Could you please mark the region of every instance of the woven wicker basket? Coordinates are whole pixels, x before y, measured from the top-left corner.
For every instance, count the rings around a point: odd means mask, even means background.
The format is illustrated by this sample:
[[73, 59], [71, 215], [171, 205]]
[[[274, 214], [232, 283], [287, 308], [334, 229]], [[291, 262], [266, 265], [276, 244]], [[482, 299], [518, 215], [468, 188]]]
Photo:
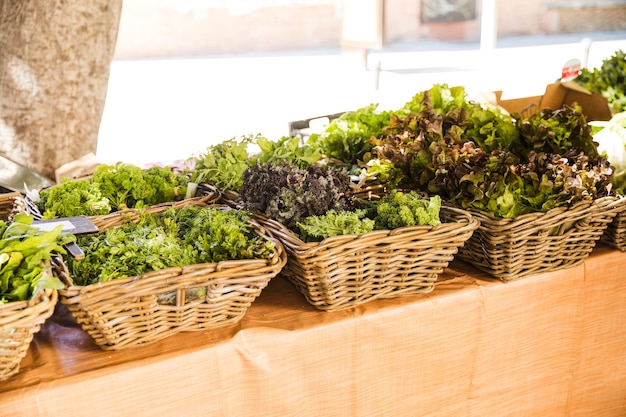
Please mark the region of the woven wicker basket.
[[25, 197], [21, 193], [17, 192], [8, 193], [0, 194], [0, 220], [7, 221], [12, 220], [13, 216], [18, 213], [22, 213], [27, 211], [27, 203]]
[[19, 372], [21, 360], [25, 357], [35, 333], [40, 330], [40, 326], [53, 314], [58, 298], [58, 292], [54, 290], [43, 290], [29, 300], [0, 304], [0, 380], [6, 379]]
[[457, 257], [472, 264], [477, 268], [504, 282], [516, 280], [535, 273], [551, 271], [571, 267], [581, 263], [591, 252], [603, 234], [607, 226], [624, 205], [624, 199], [616, 197], [604, 197], [591, 201], [580, 202], [570, 207], [559, 207], [546, 212], [528, 213], [512, 219], [495, 217], [489, 213], [473, 210], [469, 210], [480, 222], [480, 226], [460, 251]]
[[626, 251], [626, 203], [617, 213], [612, 222], [609, 223], [601, 239], [602, 242], [622, 251]]
[[376, 299], [415, 295], [431, 292], [438, 277], [453, 259], [458, 250], [478, 227], [478, 221], [466, 211], [442, 206], [441, 213], [442, 224], [436, 227], [426, 226], [405, 227], [392, 230], [375, 231], [359, 235], [348, 235], [331, 237], [319, 242], [304, 243], [298, 236], [277, 221], [261, 216], [260, 220], [270, 232], [282, 242], [288, 254], [288, 261], [282, 273], [291, 281], [313, 306], [323, 311], [333, 311], [347, 309]]
[[[39, 331], [40, 325], [52, 315], [58, 299], [58, 292], [54, 290], [44, 290], [35, 295], [32, 299], [25, 301], [12, 302], [0, 305], [0, 380], [6, 379], [19, 372], [21, 360], [25, 357], [35, 333]], [[0, 194], [0, 220], [9, 221], [17, 214], [26, 211], [26, 201], [20, 192], [16, 192]]]
[[[66, 288], [60, 291], [61, 303], [65, 304], [77, 321], [103, 350], [114, 350], [152, 343], [179, 332], [188, 331], [198, 331], [225, 326], [236, 323], [242, 318], [248, 308], [273, 277], [277, 275], [286, 263], [286, 254], [281, 243], [270, 236], [256, 220], [250, 218], [249, 225], [253, 233], [276, 242], [276, 249], [271, 259], [236, 260], [192, 265], [180, 268], [170, 268], [132, 277], [115, 279], [107, 282], [81, 286], [75, 286], [66, 268], [59, 271], [59, 275], [67, 284]], [[101, 231], [120, 225], [126, 220], [118, 215], [115, 220], [108, 218], [105, 226], [97, 221]], [[159, 213], [167, 208], [168, 204], [148, 208], [149, 213]], [[196, 200], [195, 205], [209, 206]], [[213, 206], [228, 209], [224, 206]]]

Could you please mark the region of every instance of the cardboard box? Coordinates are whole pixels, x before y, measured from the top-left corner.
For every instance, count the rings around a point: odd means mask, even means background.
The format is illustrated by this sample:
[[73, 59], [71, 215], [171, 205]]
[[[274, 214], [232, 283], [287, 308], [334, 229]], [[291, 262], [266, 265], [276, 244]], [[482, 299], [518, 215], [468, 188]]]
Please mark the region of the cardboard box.
[[565, 105], [572, 106], [576, 104], [581, 106], [583, 114], [587, 117], [587, 121], [605, 121], [611, 119], [612, 113], [607, 101], [602, 95], [596, 92], [591, 92], [572, 81], [558, 82], [548, 85], [543, 95], [527, 97], [507, 99], [502, 100], [502, 91], [496, 91], [487, 97], [488, 101], [503, 108], [510, 113], [520, 113], [524, 119], [537, 112], [546, 108], [554, 110], [560, 109]]

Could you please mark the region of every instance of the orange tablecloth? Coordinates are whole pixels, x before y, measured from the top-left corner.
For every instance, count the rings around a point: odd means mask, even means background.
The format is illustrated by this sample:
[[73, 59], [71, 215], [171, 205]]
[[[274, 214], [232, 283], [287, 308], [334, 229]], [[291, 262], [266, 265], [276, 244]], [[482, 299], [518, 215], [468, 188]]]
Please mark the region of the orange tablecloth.
[[151, 345], [116, 351], [101, 351], [61, 307], [35, 338], [19, 374], [0, 384], [0, 415], [13, 416], [275, 416], [455, 416], [626, 416], [626, 254], [600, 245], [583, 264], [566, 270], [536, 275], [505, 284], [490, 278], [455, 260], [431, 294], [372, 302], [350, 310], [331, 313], [315, 310], [284, 278], [275, 278], [238, 324], [222, 329], [178, 334]]

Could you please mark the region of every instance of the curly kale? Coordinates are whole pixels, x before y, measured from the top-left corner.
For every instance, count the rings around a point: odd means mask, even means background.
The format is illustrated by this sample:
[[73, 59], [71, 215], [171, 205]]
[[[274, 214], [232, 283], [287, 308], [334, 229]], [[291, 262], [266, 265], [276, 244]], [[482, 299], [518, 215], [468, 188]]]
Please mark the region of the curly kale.
[[39, 191], [39, 199], [36, 203], [44, 219], [75, 216], [82, 215], [91, 216], [108, 214], [112, 212], [129, 208], [141, 208], [165, 202], [181, 200], [185, 197], [188, 182], [185, 176], [175, 173], [171, 167], [164, 167], [154, 166], [147, 169], [143, 169], [137, 166], [120, 162], [111, 165], [103, 164], [98, 166], [91, 177], [77, 180], [63, 179], [61, 184]]
[[102, 193], [97, 185], [86, 179], [73, 180], [65, 179], [59, 185], [41, 190], [39, 193], [40, 198], [37, 205], [42, 214], [42, 219], [50, 219], [62, 217], [69, 217], [81, 215], [88, 215], [88, 216], [108, 214], [111, 210], [111, 206], [109, 201]]
[[245, 209], [259, 211], [280, 222], [292, 230], [296, 231], [298, 222], [309, 216], [325, 214], [329, 210], [350, 210], [357, 208], [358, 202], [349, 194], [350, 188], [350, 179], [345, 172], [315, 164], [305, 169], [301, 169], [289, 162], [276, 163], [257, 163], [244, 172], [242, 186], [240, 190], [240, 197]]

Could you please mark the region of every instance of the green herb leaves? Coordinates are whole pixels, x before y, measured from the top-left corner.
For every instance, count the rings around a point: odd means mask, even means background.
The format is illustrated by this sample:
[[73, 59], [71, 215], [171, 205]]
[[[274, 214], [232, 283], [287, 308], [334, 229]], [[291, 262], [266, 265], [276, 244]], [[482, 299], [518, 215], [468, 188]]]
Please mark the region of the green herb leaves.
[[54, 252], [65, 253], [62, 244], [73, 240], [73, 235], [61, 235], [62, 224], [49, 231], [43, 231], [32, 225], [33, 217], [23, 213], [16, 215], [12, 222], [0, 221], [0, 303], [28, 300], [41, 289], [58, 289], [63, 288], [63, 284], [49, 272], [49, 267], [45, 262], [51, 260]]

